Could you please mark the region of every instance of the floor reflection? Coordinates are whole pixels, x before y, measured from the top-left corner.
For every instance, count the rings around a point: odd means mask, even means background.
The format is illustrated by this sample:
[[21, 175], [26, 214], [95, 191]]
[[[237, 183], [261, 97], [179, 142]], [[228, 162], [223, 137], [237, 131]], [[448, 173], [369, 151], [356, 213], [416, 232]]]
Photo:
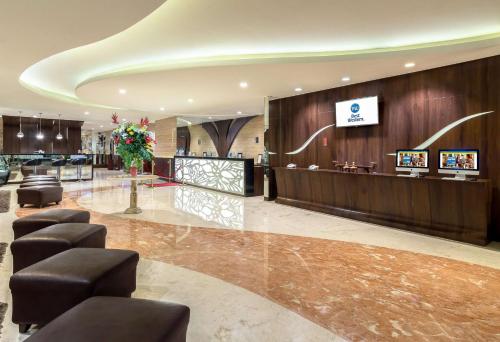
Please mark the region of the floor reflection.
[[227, 227], [242, 229], [244, 228], [244, 202], [242, 198], [235, 197], [206, 190], [202, 191], [198, 189], [189, 187], [176, 187], [174, 205], [175, 209], [197, 216], [208, 222], [214, 222]]

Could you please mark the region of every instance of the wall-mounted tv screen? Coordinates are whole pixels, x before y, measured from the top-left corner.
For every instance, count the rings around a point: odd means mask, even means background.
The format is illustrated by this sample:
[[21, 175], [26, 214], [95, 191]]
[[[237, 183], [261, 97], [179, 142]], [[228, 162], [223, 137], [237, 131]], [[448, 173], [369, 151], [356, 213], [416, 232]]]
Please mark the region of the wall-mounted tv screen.
[[428, 172], [429, 156], [429, 150], [398, 150], [396, 153], [396, 171], [411, 171], [411, 169], [421, 169], [421, 172]]
[[379, 123], [379, 118], [378, 97], [374, 95], [373, 97], [369, 97], [345, 101], [336, 103], [336, 126], [339, 127], [361, 126], [368, 125], [374, 125]]

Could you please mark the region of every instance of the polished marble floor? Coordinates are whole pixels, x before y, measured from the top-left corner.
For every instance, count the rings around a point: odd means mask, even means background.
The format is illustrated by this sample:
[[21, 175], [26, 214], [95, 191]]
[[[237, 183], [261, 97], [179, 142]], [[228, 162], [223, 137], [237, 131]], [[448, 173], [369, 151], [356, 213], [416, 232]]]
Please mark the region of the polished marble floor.
[[[138, 277], [138, 287], [133, 296], [185, 303], [191, 307], [192, 315], [188, 335], [189, 341], [376, 341], [395, 339], [413, 341], [485, 341], [500, 340], [500, 249], [498, 243], [483, 248], [289, 207], [263, 201], [262, 197], [244, 198], [183, 186], [157, 188], [139, 187], [139, 201], [144, 213], [133, 216], [122, 214], [129, 201], [129, 184], [107, 181], [108, 171], [98, 171], [93, 182], [65, 183], [65, 197], [59, 207], [84, 208], [91, 211], [93, 222], [105, 224], [108, 228], [108, 247], [136, 249], [141, 255]], [[40, 210], [16, 207], [14, 194], [12, 211], [1, 215], [0, 241], [12, 241], [10, 222], [17, 217]], [[9, 301], [8, 281], [11, 260], [8, 254], [1, 270], [0, 301]], [[9, 320], [9, 312], [2, 333], [2, 341], [23, 340]]]

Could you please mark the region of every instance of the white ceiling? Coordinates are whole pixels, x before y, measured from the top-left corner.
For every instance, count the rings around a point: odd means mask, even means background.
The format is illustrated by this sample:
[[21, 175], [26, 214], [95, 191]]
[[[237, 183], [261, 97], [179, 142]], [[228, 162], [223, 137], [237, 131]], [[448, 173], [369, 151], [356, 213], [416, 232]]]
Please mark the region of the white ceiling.
[[[500, 0], [423, 0], [419, 1], [381, 0], [272, 0], [169, 0], [162, 5], [160, 0], [64, 1], [1, 0], [0, 23], [8, 30], [0, 30], [0, 107], [48, 112], [49, 116], [61, 111], [66, 117], [90, 120], [91, 125], [109, 125], [109, 116], [115, 109], [124, 117], [135, 119], [147, 114], [152, 120], [177, 114], [185, 118], [225, 118], [240, 115], [262, 114], [264, 95], [280, 97], [294, 95], [298, 86], [307, 92], [349, 84], [339, 80], [344, 76], [350, 76], [350, 83], [359, 82], [500, 54]], [[407, 69], [402, 65], [410, 61], [417, 63], [415, 68]], [[248, 81], [248, 89], [239, 88], [240, 81]], [[119, 94], [118, 89], [127, 89], [126, 95]], [[30, 92], [18, 83], [21, 74], [22, 83]]]

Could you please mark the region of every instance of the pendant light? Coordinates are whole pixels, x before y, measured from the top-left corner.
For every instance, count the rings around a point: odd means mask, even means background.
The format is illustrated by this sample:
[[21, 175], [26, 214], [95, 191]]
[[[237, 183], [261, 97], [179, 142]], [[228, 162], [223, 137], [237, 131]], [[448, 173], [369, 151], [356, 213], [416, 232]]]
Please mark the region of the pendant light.
[[58, 140], [62, 140], [63, 138], [63, 136], [62, 136], [60, 128], [62, 127], [60, 126], [61, 120], [61, 114], [59, 114], [59, 131], [57, 135], [56, 134], [56, 139]]
[[19, 111], [19, 133], [18, 131], [17, 136], [20, 140], [21, 139], [24, 137], [24, 133], [22, 131], [22, 119], [21, 117], [22, 111]]
[[39, 113], [40, 118], [39, 131], [36, 136], [36, 137], [38, 140], [42, 140], [44, 137], [43, 133], [42, 132], [42, 113]]

